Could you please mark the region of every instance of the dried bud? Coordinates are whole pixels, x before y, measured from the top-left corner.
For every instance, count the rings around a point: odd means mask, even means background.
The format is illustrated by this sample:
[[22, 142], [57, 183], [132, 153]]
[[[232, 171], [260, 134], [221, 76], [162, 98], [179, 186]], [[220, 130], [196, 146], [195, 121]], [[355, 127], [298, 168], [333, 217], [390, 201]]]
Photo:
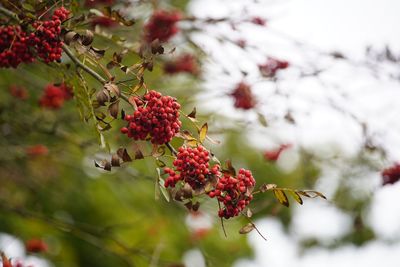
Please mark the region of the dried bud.
[[118, 119], [119, 107], [119, 100], [116, 101], [110, 105], [108, 109], [111, 116], [116, 119], [117, 117]]
[[88, 46], [89, 45], [93, 42], [94, 36], [93, 32], [89, 30], [86, 30], [84, 34], [81, 35], [81, 41], [82, 45]]
[[108, 91], [104, 89], [100, 91], [99, 91], [96, 96], [97, 102], [98, 100], [99, 105], [104, 106], [106, 102], [110, 101], [110, 96]]
[[116, 154], [112, 155], [111, 161], [111, 165], [114, 167], [119, 167], [120, 165], [120, 159], [118, 155], [119, 154]]

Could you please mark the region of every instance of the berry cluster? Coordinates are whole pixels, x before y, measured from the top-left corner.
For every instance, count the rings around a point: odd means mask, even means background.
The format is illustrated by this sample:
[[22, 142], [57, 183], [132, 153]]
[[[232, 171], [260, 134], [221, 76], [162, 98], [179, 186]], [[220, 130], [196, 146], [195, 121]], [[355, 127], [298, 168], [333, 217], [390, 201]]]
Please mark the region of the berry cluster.
[[400, 180], [400, 163], [397, 163], [397, 164], [382, 171], [383, 185], [389, 184], [393, 184]]
[[90, 23], [92, 26], [93, 27], [98, 26], [96, 25], [106, 28], [112, 28], [118, 26], [118, 22], [115, 20], [109, 17], [105, 16], [96, 16], [91, 19]]
[[165, 182], [165, 187], [174, 187], [178, 181], [183, 181], [189, 184], [193, 189], [197, 189], [205, 186], [207, 182], [217, 178], [221, 175], [220, 170], [220, 166], [217, 164], [210, 168], [209, 161], [210, 160], [209, 153], [204, 147], [200, 146], [195, 148], [185, 147], [180, 147], [177, 155], [177, 159], [173, 163], [175, 170], [169, 168], [165, 168], [164, 171], [169, 175]]
[[11, 95], [15, 98], [22, 100], [27, 100], [29, 98], [29, 94], [25, 87], [15, 85], [11, 85], [9, 88], [9, 91]]
[[135, 96], [134, 100], [138, 108], [133, 115], [126, 115], [124, 119], [128, 121], [128, 126], [121, 129], [121, 132], [136, 140], [145, 140], [149, 134], [150, 135], [152, 144], [163, 144], [170, 141], [180, 130], [181, 124], [179, 117], [180, 104], [173, 98], [169, 96], [162, 96], [159, 92], [151, 91], [144, 95], [142, 100]]
[[43, 240], [39, 239], [29, 239], [31, 240], [27, 240], [25, 245], [28, 252], [34, 253], [45, 252], [48, 250], [48, 246]]
[[256, 106], [256, 101], [249, 85], [243, 82], [240, 82], [236, 87], [232, 93], [230, 95], [235, 99], [234, 106], [237, 108], [239, 108], [247, 110], [252, 108]]
[[66, 100], [70, 100], [73, 96], [72, 88], [63, 83], [59, 85], [50, 84], [45, 87], [44, 92], [42, 96], [39, 101], [39, 105], [42, 107], [53, 109], [58, 109], [62, 107], [65, 101]]
[[274, 161], [278, 160], [278, 159], [283, 151], [291, 147], [291, 145], [289, 144], [281, 144], [279, 148], [272, 150], [265, 151], [264, 156], [265, 159], [269, 161]]
[[47, 63], [60, 60], [62, 52], [62, 43], [59, 38], [61, 31], [61, 22], [65, 21], [68, 17], [70, 13], [68, 10], [63, 7], [55, 10], [51, 19], [47, 21], [37, 21], [33, 23], [33, 27], [36, 29], [36, 33], [31, 33], [31, 38], [34, 38], [37, 48], [37, 56], [43, 59]]
[[178, 58], [174, 61], [167, 62], [164, 66], [164, 72], [170, 74], [174, 74], [183, 72], [195, 75], [198, 73], [198, 68], [196, 60], [192, 55], [188, 54], [184, 54]]
[[34, 21], [32, 25], [34, 32], [29, 33], [21, 28], [22, 27], [14, 25], [6, 26], [0, 26], [0, 67], [11, 67], [16, 68], [21, 63], [32, 63], [35, 59], [36, 56], [42, 58], [47, 63], [60, 60], [62, 51], [60, 37], [61, 29], [60, 24], [68, 18], [70, 12], [63, 7], [62, 7], [55, 10], [53, 15], [50, 20], [42, 21]]
[[32, 45], [32, 39], [28, 38], [26, 32], [22, 31], [20, 26], [11, 25], [9, 26], [0, 26], [0, 67], [4, 67], [7, 68], [11, 67], [15, 68], [21, 63], [30, 63], [34, 61], [34, 56], [30, 48]]
[[253, 17], [251, 20], [252, 23], [257, 25], [264, 26], [266, 25], [267, 21], [264, 19], [260, 17]]
[[266, 63], [258, 66], [259, 68], [260, 73], [265, 77], [273, 77], [276, 75], [277, 71], [281, 69], [285, 69], [289, 67], [289, 62], [276, 59], [272, 58], [269, 58]]
[[40, 144], [36, 144], [38, 145], [29, 146], [25, 148], [25, 153], [26, 155], [31, 157], [38, 156], [43, 156], [48, 154], [49, 152], [47, 146]]
[[224, 173], [224, 177], [220, 178], [216, 186], [215, 190], [211, 191], [207, 194], [212, 198], [216, 196], [219, 202], [223, 203], [224, 207], [220, 209], [218, 215], [226, 219], [236, 216], [246, 207], [253, 198], [251, 192], [255, 184], [255, 180], [249, 170], [241, 169], [240, 168], [239, 173], [236, 177], [232, 177], [230, 173]]
[[158, 10], [160, 11], [155, 11], [150, 19], [144, 27], [145, 31], [145, 40], [149, 43], [157, 39], [161, 42], [167, 41], [179, 31], [179, 29], [176, 24], [181, 18], [181, 13], [174, 11], [170, 12], [163, 10]]

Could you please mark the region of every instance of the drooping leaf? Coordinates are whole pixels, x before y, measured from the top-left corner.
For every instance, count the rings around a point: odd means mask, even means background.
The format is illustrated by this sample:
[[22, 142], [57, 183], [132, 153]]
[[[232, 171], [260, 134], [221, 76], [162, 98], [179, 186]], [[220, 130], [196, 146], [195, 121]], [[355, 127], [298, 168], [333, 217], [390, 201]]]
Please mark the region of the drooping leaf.
[[249, 233], [255, 229], [255, 227], [253, 223], [249, 223], [247, 224], [240, 229], [239, 232], [241, 234], [245, 234]]
[[264, 115], [260, 113], [257, 113], [258, 119], [259, 122], [262, 126], [267, 127], [268, 125], [267, 121]]
[[208, 130], [208, 124], [206, 123], [200, 128], [199, 133], [199, 139], [202, 144], [206, 138]]
[[289, 207], [289, 202], [287, 197], [284, 191], [280, 189], [273, 189], [274, 194], [278, 201], [283, 205], [287, 207]]
[[289, 193], [293, 198], [297, 202], [301, 205], [303, 204], [303, 201], [300, 195], [300, 194], [293, 190], [288, 190]]

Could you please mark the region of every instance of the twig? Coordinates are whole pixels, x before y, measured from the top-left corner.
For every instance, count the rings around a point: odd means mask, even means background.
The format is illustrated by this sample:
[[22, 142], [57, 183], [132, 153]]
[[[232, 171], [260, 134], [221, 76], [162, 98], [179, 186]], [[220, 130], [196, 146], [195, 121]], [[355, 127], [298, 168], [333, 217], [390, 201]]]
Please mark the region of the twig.
[[78, 58], [74, 56], [71, 50], [64, 44], [62, 46], [63, 51], [67, 54], [67, 55], [74, 63], [75, 65], [83, 70], [89, 74], [94, 78], [103, 84], [107, 83], [107, 81], [91, 68], [83, 64]]
[[[223, 217], [220, 217], [221, 225], [225, 236], [227, 239], [227, 234], [225, 228], [223, 220]], [[219, 208], [219, 210], [221, 210], [221, 206], [219, 201], [217, 200]]]
[[0, 13], [19, 23], [21, 23], [21, 21], [16, 13], [13, 12], [3, 7], [0, 7]]
[[173, 146], [168, 142], [165, 143], [165, 144], [169, 150], [170, 150], [172, 154], [176, 156], [177, 154], [177, 152]]

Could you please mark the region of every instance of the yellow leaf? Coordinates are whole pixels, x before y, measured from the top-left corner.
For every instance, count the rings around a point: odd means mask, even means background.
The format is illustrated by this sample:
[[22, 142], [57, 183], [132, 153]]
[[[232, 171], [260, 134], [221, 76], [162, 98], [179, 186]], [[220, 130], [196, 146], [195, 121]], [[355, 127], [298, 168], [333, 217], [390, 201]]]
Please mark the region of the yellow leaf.
[[202, 144], [203, 142], [206, 138], [208, 130], [208, 125], [206, 122], [201, 128], [199, 132], [199, 139]]
[[188, 146], [193, 147], [197, 147], [198, 145], [198, 141], [195, 139], [189, 139], [191, 140], [187, 140], [186, 143]]
[[283, 205], [287, 207], [289, 207], [289, 203], [288, 199], [286, 195], [283, 190], [277, 189], [273, 189], [273, 191], [275, 195], [275, 196], [279, 202]]
[[297, 202], [301, 205], [303, 204], [303, 201], [301, 197], [297, 192], [293, 190], [290, 190], [288, 191], [290, 194], [295, 200]]

